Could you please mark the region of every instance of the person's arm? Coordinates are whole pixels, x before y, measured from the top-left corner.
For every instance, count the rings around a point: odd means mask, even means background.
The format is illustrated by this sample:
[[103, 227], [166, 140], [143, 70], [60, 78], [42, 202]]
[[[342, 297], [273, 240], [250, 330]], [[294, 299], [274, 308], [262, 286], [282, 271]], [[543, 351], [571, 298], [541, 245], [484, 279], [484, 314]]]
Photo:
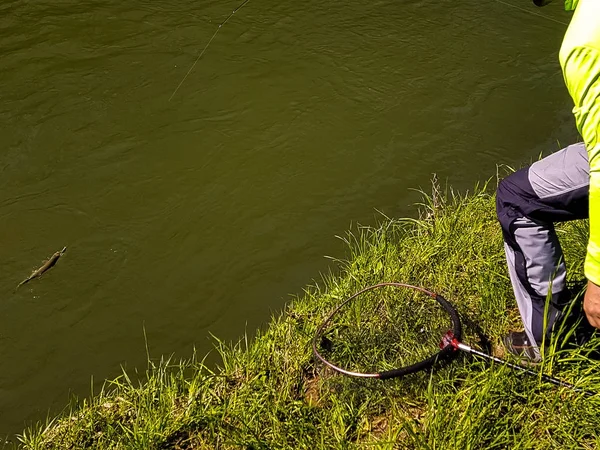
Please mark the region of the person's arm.
[[589, 323], [596, 328], [600, 328], [600, 287], [594, 283], [588, 280], [588, 284], [583, 304], [584, 311]]

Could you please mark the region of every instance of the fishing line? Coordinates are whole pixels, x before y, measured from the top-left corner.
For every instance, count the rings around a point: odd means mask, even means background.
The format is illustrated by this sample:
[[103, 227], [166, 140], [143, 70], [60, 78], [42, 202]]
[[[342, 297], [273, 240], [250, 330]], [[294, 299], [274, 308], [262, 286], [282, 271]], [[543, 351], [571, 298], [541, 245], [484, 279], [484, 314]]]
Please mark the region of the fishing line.
[[244, 0], [238, 7], [233, 10], [231, 14], [220, 24], [208, 42], [203, 49], [199, 54], [196, 59], [193, 63], [188, 71], [172, 94], [169, 99], [169, 103], [170, 102], [192, 71], [209, 46], [220, 30], [229, 20], [233, 15], [251, 0]]
[[[238, 7], [233, 10], [231, 14], [219, 25], [203, 49], [199, 54], [168, 100], [170, 102], [175, 95], [186, 80], [208, 48], [220, 30], [231, 18], [235, 13], [247, 4], [251, 0], [244, 0]], [[541, 17], [550, 21], [568, 26], [570, 24], [532, 11], [504, 1], [502, 0], [494, 0], [494, 1], [536, 16]]]
[[569, 24], [567, 23], [550, 17], [521, 7], [504, 1], [502, 0], [495, 0], [496, 2], [515, 8], [527, 13], [530, 14], [547, 19], [548, 20], [568, 26]]

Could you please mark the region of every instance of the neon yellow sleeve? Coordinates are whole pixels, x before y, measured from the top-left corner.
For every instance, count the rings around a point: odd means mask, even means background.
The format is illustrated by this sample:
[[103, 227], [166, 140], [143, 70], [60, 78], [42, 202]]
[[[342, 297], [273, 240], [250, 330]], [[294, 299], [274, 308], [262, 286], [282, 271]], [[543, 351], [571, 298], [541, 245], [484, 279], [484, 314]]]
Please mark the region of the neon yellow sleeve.
[[565, 36], [559, 55], [566, 84], [574, 103], [573, 111], [578, 129], [584, 141], [589, 156], [590, 168], [589, 212], [590, 222], [590, 236], [585, 264], [585, 274], [588, 279], [600, 286], [600, 95], [600, 0], [574, 0], [565, 2], [567, 9], [577, 7]]
[[590, 165], [590, 184], [589, 201], [590, 233], [585, 264], [585, 274], [588, 279], [600, 286], [600, 144], [599, 140], [600, 132], [600, 51], [594, 48], [580, 47], [574, 47], [565, 57], [563, 64], [563, 70], [567, 86], [575, 104], [573, 111], [578, 129], [585, 143], [588, 152]]

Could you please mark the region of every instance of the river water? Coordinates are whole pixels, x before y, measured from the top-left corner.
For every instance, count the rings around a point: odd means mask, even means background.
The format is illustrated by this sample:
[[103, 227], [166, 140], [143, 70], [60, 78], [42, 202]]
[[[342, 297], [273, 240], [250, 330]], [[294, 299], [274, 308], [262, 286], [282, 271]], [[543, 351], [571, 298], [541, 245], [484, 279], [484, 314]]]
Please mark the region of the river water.
[[[151, 356], [205, 354], [211, 347], [210, 333], [230, 341], [254, 330], [331, 266], [324, 256], [345, 257], [344, 245], [336, 238], [355, 223], [372, 224], [381, 218], [377, 210], [394, 217], [413, 215], [419, 196], [412, 188], [428, 187], [432, 173], [462, 190], [495, 175], [497, 163], [517, 165], [577, 139], [556, 55], [569, 17], [557, 4], [539, 11], [524, 0], [463, 0], [306, 2], [249, 0], [220, 30], [179, 89], [173, 93], [213, 34], [241, 1], [2, 0], [0, 10], [0, 314], [0, 435], [10, 435], [66, 405], [71, 394], [85, 395], [124, 368], [146, 368], [145, 331]], [[14, 291], [14, 287], [46, 258], [65, 245], [68, 251], [48, 274]]]

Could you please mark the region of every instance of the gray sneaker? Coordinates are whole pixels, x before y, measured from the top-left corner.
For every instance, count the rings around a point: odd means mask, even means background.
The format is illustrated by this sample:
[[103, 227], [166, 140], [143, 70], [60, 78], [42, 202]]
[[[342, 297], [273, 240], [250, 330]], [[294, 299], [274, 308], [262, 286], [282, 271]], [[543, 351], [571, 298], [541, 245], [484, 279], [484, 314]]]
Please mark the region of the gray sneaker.
[[536, 349], [530, 342], [526, 332], [521, 331], [519, 332], [511, 332], [506, 336], [504, 337], [503, 342], [505, 347], [508, 352], [520, 358], [524, 364], [536, 364], [542, 361], [541, 360]]

